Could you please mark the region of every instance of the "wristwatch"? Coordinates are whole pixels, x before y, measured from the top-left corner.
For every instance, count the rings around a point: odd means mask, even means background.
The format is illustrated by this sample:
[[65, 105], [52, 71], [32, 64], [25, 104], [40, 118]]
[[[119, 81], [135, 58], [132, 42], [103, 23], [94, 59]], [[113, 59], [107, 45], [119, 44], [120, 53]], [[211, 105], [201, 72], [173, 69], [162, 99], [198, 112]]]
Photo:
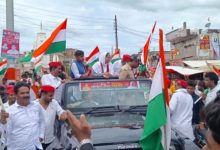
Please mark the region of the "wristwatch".
[[80, 147], [84, 145], [89, 143], [92, 144], [92, 140], [90, 139], [83, 139], [80, 143], [80, 144], [77, 148], [77, 150], [80, 150]]

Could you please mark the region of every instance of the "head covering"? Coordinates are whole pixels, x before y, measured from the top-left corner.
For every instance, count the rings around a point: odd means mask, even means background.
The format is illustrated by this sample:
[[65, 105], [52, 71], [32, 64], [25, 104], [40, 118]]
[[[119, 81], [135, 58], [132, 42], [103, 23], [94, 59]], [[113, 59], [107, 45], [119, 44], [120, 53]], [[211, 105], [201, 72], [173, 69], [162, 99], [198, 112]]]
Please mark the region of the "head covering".
[[12, 85], [8, 85], [6, 88], [6, 93], [9, 94], [14, 94], [14, 86]]
[[177, 83], [183, 87], [183, 88], [187, 88], [188, 84], [185, 80], [179, 79], [181, 80], [177, 80]]
[[49, 85], [43, 85], [41, 88], [41, 92], [54, 92], [55, 90], [55, 88]]
[[60, 62], [50, 62], [49, 65], [49, 67], [55, 67], [62, 66], [62, 63]]
[[108, 52], [102, 52], [99, 56], [99, 62], [101, 62], [104, 66], [105, 62], [105, 59]]
[[131, 61], [131, 56], [127, 54], [124, 54], [123, 57], [123, 61]]

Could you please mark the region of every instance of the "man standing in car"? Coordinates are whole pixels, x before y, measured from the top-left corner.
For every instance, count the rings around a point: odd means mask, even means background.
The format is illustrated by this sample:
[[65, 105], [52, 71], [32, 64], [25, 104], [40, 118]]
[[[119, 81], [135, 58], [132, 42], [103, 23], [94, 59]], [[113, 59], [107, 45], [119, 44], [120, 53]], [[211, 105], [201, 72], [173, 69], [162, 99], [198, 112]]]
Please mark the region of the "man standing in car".
[[54, 87], [55, 89], [59, 87], [62, 83], [64, 83], [63, 79], [62, 81], [61, 78], [58, 77], [59, 75], [62, 71], [61, 69], [62, 65], [60, 62], [50, 62], [49, 65], [50, 74], [43, 75], [41, 81], [43, 86], [44, 85], [50, 85]]
[[134, 54], [130, 57], [132, 58], [123, 66], [122, 67], [119, 74], [119, 79], [121, 80], [130, 79], [134, 79], [135, 77], [135, 75], [133, 69], [138, 67], [139, 66], [138, 55]]

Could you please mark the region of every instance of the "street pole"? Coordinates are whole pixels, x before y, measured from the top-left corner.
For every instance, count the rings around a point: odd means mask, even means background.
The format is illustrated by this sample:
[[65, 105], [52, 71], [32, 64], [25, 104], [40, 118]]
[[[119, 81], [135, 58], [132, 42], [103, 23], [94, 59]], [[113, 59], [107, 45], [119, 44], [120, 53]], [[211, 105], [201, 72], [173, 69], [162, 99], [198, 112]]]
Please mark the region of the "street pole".
[[9, 30], [14, 31], [14, 5], [13, 0], [6, 0], [6, 29]]
[[118, 36], [117, 29], [118, 31], [117, 26], [117, 16], [115, 15], [114, 23], [115, 31], [115, 35], [116, 45], [116, 49], [118, 49]]
[[[12, 31], [14, 31], [14, 1], [12, 0], [6, 0], [6, 29]], [[9, 83], [9, 81], [14, 82], [16, 79], [16, 67], [17, 65], [15, 61], [17, 60], [14, 59], [8, 59], [8, 68], [6, 72], [7, 75], [6, 75]]]

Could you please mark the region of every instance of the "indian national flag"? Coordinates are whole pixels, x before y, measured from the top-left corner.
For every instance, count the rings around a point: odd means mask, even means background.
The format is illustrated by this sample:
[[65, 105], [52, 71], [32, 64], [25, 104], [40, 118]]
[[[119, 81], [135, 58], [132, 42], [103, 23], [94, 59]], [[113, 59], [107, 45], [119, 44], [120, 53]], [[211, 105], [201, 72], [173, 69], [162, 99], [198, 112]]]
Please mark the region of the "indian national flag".
[[144, 47], [143, 52], [142, 50], [141, 60], [142, 64], [146, 65], [147, 64], [147, 60], [149, 51], [149, 47], [150, 45], [151, 39], [155, 30], [156, 24], [156, 22], [155, 22], [150, 35], [149, 36]]
[[4, 60], [0, 62], [0, 75], [4, 75], [7, 69], [7, 60]]
[[168, 104], [168, 92], [166, 82], [165, 62], [164, 58], [163, 41], [163, 32], [164, 31], [160, 30], [160, 60], [157, 67], [155, 74], [152, 81], [152, 84], [149, 97], [149, 102], [148, 104], [146, 117], [144, 125], [144, 130], [141, 137], [140, 142], [141, 146], [143, 150], [169, 150], [170, 143], [171, 137], [170, 116]]
[[33, 62], [37, 62], [44, 54], [49, 54], [61, 52], [65, 51], [66, 47], [66, 33], [67, 19], [59, 25], [52, 33], [50, 37], [38, 48], [32, 53], [32, 57], [31, 61]]
[[40, 59], [34, 64], [35, 70], [37, 72], [39, 72], [41, 70], [42, 66], [42, 58]]
[[112, 64], [113, 64], [119, 60], [120, 60], [120, 49], [116, 49], [113, 55], [112, 56], [112, 61], [111, 59]]
[[86, 64], [87, 64], [91, 67], [92, 66], [97, 62], [99, 61], [99, 51], [100, 53], [98, 46], [89, 54], [89, 56], [85, 58], [86, 62]]

